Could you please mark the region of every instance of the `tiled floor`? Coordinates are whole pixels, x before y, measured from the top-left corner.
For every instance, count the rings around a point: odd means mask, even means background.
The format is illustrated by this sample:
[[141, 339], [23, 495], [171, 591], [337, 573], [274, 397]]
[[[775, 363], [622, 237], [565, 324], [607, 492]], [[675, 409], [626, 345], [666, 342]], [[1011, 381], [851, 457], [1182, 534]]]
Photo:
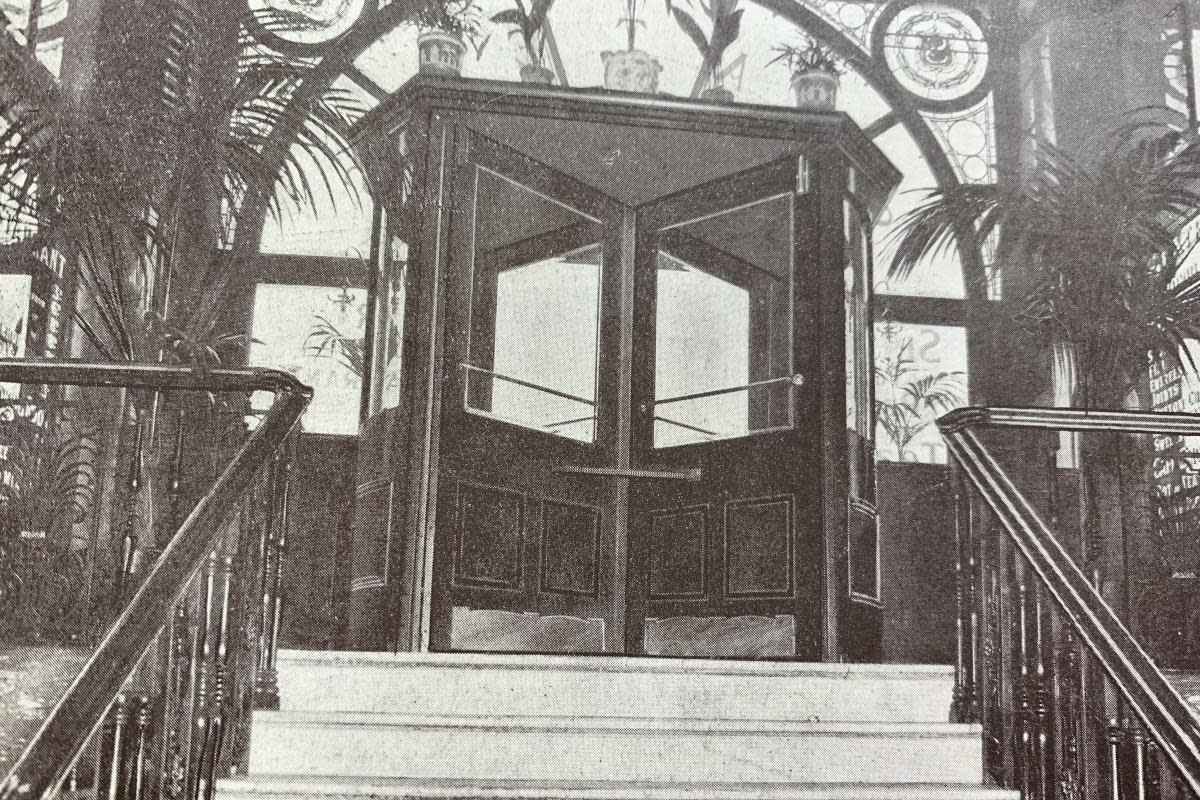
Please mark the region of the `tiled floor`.
[[90, 652], [49, 646], [0, 647], [0, 777], [5, 775], [44, 719], [49, 710], [77, 675]]

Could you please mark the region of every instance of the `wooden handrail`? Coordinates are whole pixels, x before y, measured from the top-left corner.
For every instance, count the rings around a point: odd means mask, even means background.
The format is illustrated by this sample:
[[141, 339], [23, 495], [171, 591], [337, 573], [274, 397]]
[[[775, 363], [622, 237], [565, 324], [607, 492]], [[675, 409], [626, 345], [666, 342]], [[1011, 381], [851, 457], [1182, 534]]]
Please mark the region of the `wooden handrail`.
[[298, 423], [312, 396], [312, 390], [286, 372], [266, 369], [219, 369], [205, 370], [163, 365], [105, 364], [0, 359], [0, 381], [39, 384], [121, 387], [161, 391], [186, 390], [221, 392], [271, 391], [277, 396], [269, 411], [217, 480], [184, 521], [119, 617], [15, 764], [0, 789], [0, 800], [48, 799], [62, 782], [74, 759], [102, 719], [146, 650], [150, 647], [194, 575], [200, 570], [220, 534], [239, 511], [238, 501], [259, 472], [268, 465]]
[[1008, 536], [1071, 627], [1193, 791], [1200, 796], [1200, 723], [1187, 702], [1179, 695], [1042, 518], [975, 433], [977, 428], [1012, 428], [1187, 435], [1200, 434], [1200, 415], [1130, 411], [1016, 407], [1012, 408], [964, 408], [948, 413], [937, 422], [954, 460], [1001, 523]]

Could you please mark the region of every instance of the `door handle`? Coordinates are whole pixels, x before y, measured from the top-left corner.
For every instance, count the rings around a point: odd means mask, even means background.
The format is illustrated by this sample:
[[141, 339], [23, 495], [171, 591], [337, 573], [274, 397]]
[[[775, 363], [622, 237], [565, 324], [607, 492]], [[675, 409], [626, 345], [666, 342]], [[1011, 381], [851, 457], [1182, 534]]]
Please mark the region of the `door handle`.
[[565, 466], [559, 466], [554, 468], [555, 473], [609, 477], [632, 478], [666, 480], [682, 480], [690, 482], [699, 482], [702, 478], [702, 469], [698, 467], [678, 472], [611, 468], [600, 468]]

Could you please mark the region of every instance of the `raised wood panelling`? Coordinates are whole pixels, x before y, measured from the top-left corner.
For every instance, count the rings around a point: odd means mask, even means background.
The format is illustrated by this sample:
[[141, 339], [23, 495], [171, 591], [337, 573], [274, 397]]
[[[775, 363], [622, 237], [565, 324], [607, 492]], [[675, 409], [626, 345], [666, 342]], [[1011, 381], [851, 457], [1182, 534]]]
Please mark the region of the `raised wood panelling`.
[[793, 541], [793, 505], [791, 496], [741, 500], [725, 504], [725, 591], [728, 596], [755, 597], [790, 596], [794, 591], [792, 563]]
[[649, 570], [649, 590], [651, 599], [674, 599], [703, 598], [705, 594], [706, 572], [706, 517], [704, 507], [698, 506], [673, 511], [655, 512], [651, 518], [651, 539]]
[[598, 592], [600, 533], [600, 511], [592, 507], [544, 499], [541, 512], [542, 528], [540, 568], [540, 591], [596, 598]]
[[497, 488], [463, 482], [458, 483], [458, 499], [454, 582], [460, 585], [517, 590], [521, 587], [524, 514], [522, 496], [515, 492]]

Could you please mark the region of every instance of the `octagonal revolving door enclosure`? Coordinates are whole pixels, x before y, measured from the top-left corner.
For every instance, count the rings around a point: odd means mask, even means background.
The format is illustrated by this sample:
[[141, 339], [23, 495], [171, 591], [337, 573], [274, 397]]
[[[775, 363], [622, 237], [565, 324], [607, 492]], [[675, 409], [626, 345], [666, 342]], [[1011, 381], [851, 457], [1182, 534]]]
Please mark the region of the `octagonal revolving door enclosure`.
[[870, 658], [878, 648], [879, 586], [873, 476], [870, 326], [870, 221], [899, 180], [896, 170], [845, 116], [598, 92], [419, 76], [359, 123], [355, 136], [377, 197], [376, 268], [355, 556], [359, 645], [411, 649], [809, 659]]

